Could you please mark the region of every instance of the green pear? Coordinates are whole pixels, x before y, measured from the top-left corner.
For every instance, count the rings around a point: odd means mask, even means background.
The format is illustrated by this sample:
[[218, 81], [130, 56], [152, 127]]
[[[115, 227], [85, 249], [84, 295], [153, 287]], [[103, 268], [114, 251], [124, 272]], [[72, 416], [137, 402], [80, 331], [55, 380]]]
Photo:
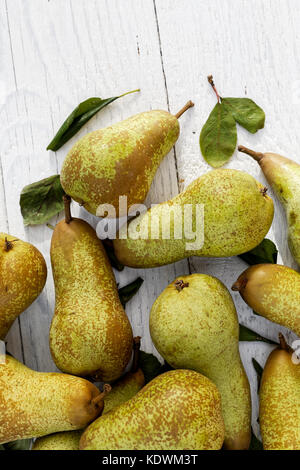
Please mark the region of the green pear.
[[177, 369], [188, 368], [202, 373], [216, 384], [222, 399], [222, 409], [225, 426], [225, 438], [224, 445], [226, 449], [248, 449], [251, 435], [251, 400], [249, 383], [239, 355], [239, 325], [236, 310], [229, 292], [225, 286], [216, 278], [202, 274], [193, 274], [186, 276], [182, 276], [176, 279], [162, 292], [153, 305], [150, 314], [150, 332], [154, 345], [166, 361], [173, 367]]
[[260, 388], [260, 405], [259, 418], [264, 450], [300, 450], [300, 427], [299, 423], [300, 409], [300, 366], [299, 361], [292, 350], [286, 343], [282, 335], [280, 333], [280, 347], [275, 349], [270, 355], [265, 366], [262, 376]]
[[280, 155], [272, 153], [262, 153], [256, 152], [239, 145], [239, 151], [246, 153], [254, 158], [259, 164], [267, 180], [285, 209], [288, 227], [288, 242], [292, 255], [300, 267], [300, 165], [293, 161]]
[[91, 376], [98, 380], [107, 381], [113, 381], [120, 377], [130, 359], [132, 351], [132, 330], [126, 314], [120, 302], [116, 283], [112, 269], [102, 244], [93, 228], [83, 220], [72, 218], [69, 207], [70, 201], [65, 196], [66, 218], [56, 225], [53, 233], [51, 245], [51, 258], [55, 288], [56, 300], [55, 311], [50, 330], [50, 348], [55, 363], [60, 370], [74, 375]]
[[179, 136], [179, 128], [178, 117], [194, 103], [188, 102], [186, 106], [174, 116], [166, 111], [154, 110], [138, 114], [112, 126], [89, 133], [78, 141], [69, 152], [63, 164], [60, 177], [62, 186], [67, 194], [80, 203], [90, 212], [96, 216], [99, 205], [108, 204], [113, 205], [116, 210], [116, 217], [128, 214], [119, 212], [119, 196], [127, 196], [128, 206], [143, 203], [149, 190], [156, 171], [162, 160], [172, 148]]
[[102, 393], [92, 384], [86, 380], [81, 378], [59, 373], [43, 373], [34, 371], [28, 368], [9, 355], [0, 355], [0, 444], [16, 440], [37, 437], [57, 432], [81, 429], [100, 415], [103, 409], [103, 396], [109, 390], [110, 386]]
[[[113, 384], [111, 391], [103, 397], [104, 407], [102, 413], [104, 415], [123, 403], [124, 403], [137, 394], [140, 389], [144, 386], [145, 380], [143, 372], [138, 366], [139, 356], [140, 338], [136, 337], [134, 340], [134, 354], [132, 366], [130, 371], [126, 373], [123, 377]], [[79, 450], [79, 442], [83, 431], [72, 431], [70, 432], [58, 433], [51, 435], [42, 437], [36, 440], [33, 446], [32, 450]]]
[[[129, 267], [144, 268], [162, 266], [190, 256], [217, 257], [226, 257], [241, 254], [254, 248], [262, 241], [269, 229], [273, 219], [273, 202], [266, 194], [266, 189], [250, 175], [241, 171], [225, 169], [211, 171], [197, 179], [188, 186], [186, 190], [171, 200], [155, 206], [126, 225], [121, 228], [114, 243], [115, 254], [121, 263]], [[188, 212], [189, 207], [193, 207], [193, 214]], [[204, 217], [201, 216], [201, 207], [204, 211]], [[170, 220], [170, 230], [167, 230], [167, 225]]]
[[63, 450], [68, 451], [75, 450], [79, 450], [79, 442], [83, 431], [69, 431], [67, 432], [61, 432], [38, 438], [32, 446], [32, 450], [39, 451], [45, 450], [52, 451], [59, 451]]
[[146, 385], [137, 395], [91, 424], [85, 431], [80, 441], [80, 450], [199, 450], [210, 449], [217, 450], [222, 447], [224, 436], [224, 425], [221, 410], [221, 402], [219, 393], [215, 385], [208, 379], [197, 372], [185, 370], [175, 370], [160, 375]]
[[232, 286], [232, 290], [238, 291], [244, 300], [255, 312], [271, 321], [275, 322], [292, 330], [300, 337], [300, 274], [291, 268], [282, 265], [272, 264], [258, 264], [250, 267], [243, 272]]
[[46, 281], [47, 273], [47, 269], [45, 261], [39, 250], [32, 245], [17, 238], [4, 233], [0, 233], [0, 340], [4, 339], [14, 321], [24, 310], [28, 308], [39, 295], [43, 289]]

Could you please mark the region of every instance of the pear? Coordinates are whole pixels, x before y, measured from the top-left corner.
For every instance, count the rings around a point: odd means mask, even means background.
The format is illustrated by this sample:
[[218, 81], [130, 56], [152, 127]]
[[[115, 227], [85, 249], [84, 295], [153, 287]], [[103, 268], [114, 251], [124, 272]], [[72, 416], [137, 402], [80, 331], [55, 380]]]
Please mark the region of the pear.
[[[140, 368], [138, 368], [138, 361], [140, 342], [140, 338], [136, 337], [134, 340], [134, 355], [131, 370], [128, 372], [113, 385], [111, 391], [103, 397], [104, 407], [102, 413], [104, 415], [123, 403], [124, 403], [137, 394], [140, 389], [144, 386], [145, 382], [144, 374]], [[58, 433], [51, 435], [42, 437], [36, 440], [33, 446], [32, 450], [79, 450], [79, 442], [83, 431], [69, 431], [71, 432]]]
[[[225, 169], [211, 171], [197, 179], [188, 186], [186, 190], [169, 201], [155, 206], [126, 225], [121, 228], [114, 243], [115, 254], [121, 263], [129, 267], [144, 268], [162, 266], [190, 256], [219, 257], [226, 257], [241, 254], [254, 248], [262, 241], [269, 229], [273, 219], [274, 210], [272, 201], [266, 194], [266, 189], [250, 175], [241, 171]], [[171, 219], [170, 230], [166, 230], [167, 224]], [[194, 213], [189, 215], [188, 210], [191, 206]], [[204, 218], [200, 215], [203, 207]], [[174, 218], [171, 211], [175, 211]]]
[[220, 393], [222, 401], [222, 408], [225, 426], [225, 435], [224, 448], [232, 450], [239, 450], [248, 449], [251, 435], [251, 400], [249, 383], [239, 355], [239, 325], [236, 310], [229, 292], [225, 286], [216, 278], [202, 274], [194, 274], [186, 276], [182, 276], [176, 279], [162, 292], [153, 305], [150, 314], [150, 333], [154, 344], [158, 351], [173, 368], [180, 369], [185, 368], [194, 370], [203, 374], [215, 383]]
[[253, 157], [259, 164], [267, 180], [285, 209], [288, 227], [288, 245], [295, 260], [300, 267], [300, 165], [289, 159], [280, 155], [272, 153], [263, 153], [255, 152], [242, 146], [238, 146], [239, 151], [243, 152]]
[[38, 451], [45, 450], [52, 451], [63, 450], [68, 451], [75, 450], [79, 450], [79, 442], [83, 431], [69, 431], [67, 432], [61, 432], [38, 438], [32, 446], [32, 450]]
[[244, 300], [255, 312], [271, 321], [275, 322], [292, 330], [300, 337], [300, 274], [291, 268], [282, 265], [272, 264], [258, 264], [250, 267], [243, 272], [232, 286], [232, 290], [238, 291]]
[[95, 380], [112, 381], [120, 377], [130, 359], [132, 351], [132, 330], [128, 319], [119, 299], [117, 287], [112, 269], [102, 244], [93, 228], [83, 220], [72, 218], [70, 211], [70, 203], [69, 198], [65, 197], [66, 218], [56, 225], [53, 233], [51, 245], [51, 258], [55, 288], [56, 300], [55, 311], [50, 330], [50, 349], [55, 363], [60, 370], [74, 375], [87, 376], [92, 376]]
[[206, 449], [217, 450], [222, 447], [224, 436], [224, 425], [221, 410], [221, 402], [219, 393], [215, 385], [208, 379], [197, 372], [185, 370], [175, 370], [160, 375], [146, 385], [137, 395], [107, 414], [93, 422], [85, 431], [80, 441], [80, 450], [202, 450]]
[[299, 423], [300, 409], [300, 362], [286, 343], [284, 338], [280, 333], [280, 347], [275, 349], [270, 355], [265, 366], [262, 376], [260, 388], [260, 406], [259, 417], [264, 450], [300, 450], [300, 427]]
[[149, 190], [156, 171], [162, 160], [172, 148], [179, 136], [179, 124], [178, 119], [193, 103], [189, 101], [175, 116], [163, 110], [154, 110], [138, 114], [112, 126], [89, 133], [78, 141], [69, 152], [63, 164], [60, 177], [62, 186], [67, 194], [80, 203], [91, 213], [96, 215], [99, 205], [108, 204], [113, 205], [116, 210], [116, 216], [120, 217], [128, 214], [119, 212], [119, 196], [127, 196], [128, 206], [143, 203]]
[[0, 355], [0, 444], [16, 440], [37, 437], [61, 431], [77, 430], [83, 428], [101, 414], [103, 407], [103, 397], [109, 390], [111, 386], [107, 385], [103, 394], [92, 384], [84, 379], [60, 373], [43, 373], [34, 371], [28, 368], [9, 355]]
[[28, 308], [39, 295], [43, 289], [46, 281], [47, 273], [47, 269], [45, 261], [40, 251], [31, 244], [9, 235], [5, 233], [0, 233], [0, 340], [4, 339], [14, 321], [24, 310]]

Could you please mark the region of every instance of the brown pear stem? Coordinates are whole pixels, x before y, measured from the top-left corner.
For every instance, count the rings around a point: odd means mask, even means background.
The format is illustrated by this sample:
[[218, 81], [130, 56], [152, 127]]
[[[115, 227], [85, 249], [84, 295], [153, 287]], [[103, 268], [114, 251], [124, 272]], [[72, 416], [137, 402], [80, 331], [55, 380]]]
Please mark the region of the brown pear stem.
[[176, 118], [178, 119], [183, 114], [190, 108], [194, 106], [194, 103], [190, 100], [189, 100], [182, 109], [178, 111], [175, 115]]
[[103, 400], [107, 394], [111, 391], [112, 387], [108, 384], [105, 384], [103, 388], [103, 391], [98, 395], [94, 398], [92, 399], [91, 403], [96, 406], [100, 403], [99, 402], [103, 401]]
[[70, 209], [71, 203], [71, 197], [67, 195], [64, 195], [63, 198], [65, 214], [65, 222], [68, 224], [72, 221], [71, 208]]
[[282, 333], [279, 333], [279, 339], [280, 349], [287, 351], [290, 351], [291, 349], [289, 345], [288, 345], [284, 336]]
[[179, 280], [175, 281], [174, 285], [176, 289], [176, 290], [181, 291], [186, 287], [189, 287], [189, 283], [187, 281], [186, 283], [182, 280]]
[[141, 337], [139, 336], [133, 338], [133, 360], [131, 370], [132, 373], [134, 373], [138, 370], [139, 364], [140, 349], [141, 343]]
[[13, 247], [12, 241], [8, 241], [7, 237], [5, 237], [5, 242], [4, 249], [6, 252], [10, 251]]
[[219, 103], [221, 99], [221, 98], [217, 90], [213, 80], [213, 76], [211, 75], [210, 74], [207, 78], [209, 83], [214, 91], [216, 95], [218, 102]]
[[264, 156], [264, 154], [260, 152], [256, 152], [241, 145], [239, 145], [238, 148], [239, 151], [248, 155], [255, 159], [258, 163]]

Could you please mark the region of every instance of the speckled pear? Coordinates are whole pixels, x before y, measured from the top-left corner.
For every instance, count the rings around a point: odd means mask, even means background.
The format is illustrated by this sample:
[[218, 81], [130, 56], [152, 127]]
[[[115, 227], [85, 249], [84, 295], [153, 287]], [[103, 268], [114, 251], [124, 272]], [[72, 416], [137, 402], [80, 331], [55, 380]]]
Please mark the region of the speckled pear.
[[285, 341], [282, 335], [280, 335], [280, 347], [274, 350], [270, 355], [265, 366], [262, 376], [260, 388], [260, 405], [259, 418], [264, 450], [300, 450], [300, 427], [299, 423], [300, 409], [300, 367], [299, 360]]
[[80, 441], [80, 450], [203, 450], [208, 449], [217, 450], [222, 447], [224, 436], [224, 425], [221, 410], [220, 395], [215, 385], [208, 379], [197, 372], [185, 370], [177, 370], [168, 372], [158, 376], [148, 384], [134, 397], [114, 410], [93, 422], [85, 431]]
[[24, 310], [28, 308], [39, 295], [44, 287], [47, 275], [47, 269], [45, 261], [40, 251], [31, 244], [5, 233], [0, 233], [0, 340], [4, 339], [14, 321]]
[[280, 155], [272, 153], [262, 153], [256, 152], [239, 145], [239, 151], [246, 153], [254, 158], [259, 164], [267, 180], [285, 209], [288, 227], [288, 245], [295, 260], [300, 267], [300, 165], [289, 159]]
[[69, 210], [69, 201], [65, 196], [66, 212], [66, 218], [56, 225], [52, 238], [51, 247], [51, 258], [55, 288], [56, 300], [55, 311], [50, 330], [50, 348], [54, 361], [58, 368], [64, 372], [82, 376], [93, 376], [96, 380], [113, 381], [120, 377], [131, 357], [133, 340], [131, 327], [126, 314], [120, 302], [116, 283], [112, 269], [102, 244], [93, 228], [85, 221], [71, 217]]
[[103, 407], [103, 396], [96, 387], [85, 379], [59, 373], [42, 373], [31, 370], [10, 356], [0, 355], [0, 444], [16, 440], [42, 436], [61, 431], [77, 430], [83, 428], [101, 414]]
[[119, 212], [119, 196], [127, 196], [128, 207], [143, 203], [150, 188], [153, 179], [159, 165], [178, 139], [179, 133], [179, 123], [177, 118], [187, 109], [194, 105], [189, 101], [186, 106], [175, 116], [165, 111], [159, 110], [154, 110], [138, 114], [109, 127], [92, 132], [80, 139], [69, 152], [63, 164], [60, 177], [63, 188], [74, 200], [82, 204], [90, 212], [96, 216], [99, 205], [110, 204], [114, 206], [117, 216], [128, 215]]
[[[211, 171], [197, 179], [188, 186], [186, 190], [171, 200], [155, 206], [126, 225], [121, 228], [114, 243], [115, 253], [120, 262], [127, 266], [139, 268], [147, 268], [165, 265], [190, 256], [219, 257], [225, 257], [237, 255], [251, 250], [261, 242], [267, 233], [272, 222], [274, 210], [272, 200], [266, 195], [266, 189], [250, 175], [241, 171], [225, 169]], [[193, 208], [193, 216], [188, 216], [188, 205]], [[164, 228], [171, 218], [170, 231]], [[175, 217], [169, 215], [175, 210]], [[202, 206], [204, 215], [201, 211]]]
[[300, 274], [291, 268], [282, 265], [272, 264], [258, 264], [250, 267], [243, 272], [232, 286], [232, 290], [238, 291], [246, 303], [256, 312], [269, 320], [291, 329], [300, 337]]
[[166, 361], [173, 367], [177, 369], [185, 368], [194, 370], [203, 374], [215, 383], [220, 393], [222, 401], [222, 409], [225, 426], [225, 435], [224, 448], [232, 450], [243, 450], [249, 448], [251, 433], [251, 400], [249, 383], [239, 355], [239, 325], [236, 310], [230, 294], [225, 286], [216, 278], [202, 274], [194, 274], [187, 276], [182, 276], [176, 279], [162, 292], [153, 305], [150, 314], [150, 332], [154, 345]]
[[[142, 371], [138, 366], [138, 354], [140, 343], [140, 338], [136, 337], [134, 340], [134, 354], [132, 366], [130, 371], [126, 373], [123, 377], [113, 384], [112, 388], [104, 398], [104, 407], [101, 415], [103, 415], [135, 396], [144, 385], [145, 381], [144, 375]], [[42, 437], [36, 440], [33, 446], [32, 450], [79, 450], [79, 442], [83, 431], [72, 431], [70, 432], [58, 433], [51, 435]]]

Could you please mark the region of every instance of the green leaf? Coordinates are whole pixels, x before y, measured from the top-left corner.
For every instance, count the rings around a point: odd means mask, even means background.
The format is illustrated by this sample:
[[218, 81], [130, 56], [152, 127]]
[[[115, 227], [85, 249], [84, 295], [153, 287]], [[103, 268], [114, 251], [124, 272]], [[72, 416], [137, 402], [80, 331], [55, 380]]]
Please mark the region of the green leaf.
[[143, 283], [144, 282], [142, 278], [138, 277], [136, 280], [118, 290], [121, 303], [122, 303], [123, 307], [125, 307], [126, 303], [137, 293]]
[[263, 110], [252, 100], [248, 98], [221, 98], [221, 101], [225, 108], [233, 117], [235, 121], [251, 133], [256, 133], [260, 129], [264, 128], [265, 118], [265, 114]]
[[124, 94], [106, 99], [97, 98], [97, 97], [90, 98], [80, 103], [67, 118], [62, 125], [58, 131], [55, 136], [47, 147], [47, 150], [51, 150], [55, 151], [59, 149], [79, 131], [90, 119], [102, 109], [117, 99], [122, 97], [128, 94], [136, 92], [141, 90], [134, 90]]
[[149, 353], [143, 352], [145, 351], [140, 351], [139, 358], [139, 366], [142, 370], [144, 374], [145, 378], [145, 382], [146, 384], [162, 373], [162, 365], [157, 358], [153, 355]]
[[124, 267], [125, 266], [121, 264], [115, 255], [112, 241], [107, 239], [103, 240], [102, 240], [106, 253], [113, 268], [117, 269], [119, 271], [123, 271]]
[[37, 225], [45, 223], [52, 217], [58, 213], [63, 209], [63, 198], [64, 192], [61, 185], [59, 175], [54, 175], [34, 183], [23, 188], [20, 197], [20, 206], [25, 225]]
[[254, 433], [252, 427], [251, 429], [251, 440], [249, 448], [249, 450], [264, 450], [262, 442], [258, 439], [257, 438]]
[[257, 393], [259, 393], [260, 386], [263, 370], [263, 369], [259, 363], [257, 362], [255, 358], [252, 358], [252, 363], [257, 375]]
[[239, 333], [239, 341], [256, 341], [263, 342], [274, 345], [277, 345], [278, 343], [264, 337], [250, 329], [245, 326], [240, 324]]
[[234, 152], [237, 140], [237, 133], [235, 120], [232, 116], [226, 109], [222, 103], [217, 103], [208, 118], [201, 131], [200, 138], [200, 147], [204, 158], [212, 167], [216, 168], [225, 164]]
[[250, 265], [263, 264], [268, 263], [277, 264], [277, 259], [278, 251], [275, 244], [269, 239], [264, 239], [257, 247], [250, 251], [238, 256]]
[[15, 451], [24, 450], [29, 450], [31, 445], [32, 441], [31, 439], [26, 439], [22, 440], [19, 440], [3, 444], [3, 449], [0, 449], [1, 450]]

